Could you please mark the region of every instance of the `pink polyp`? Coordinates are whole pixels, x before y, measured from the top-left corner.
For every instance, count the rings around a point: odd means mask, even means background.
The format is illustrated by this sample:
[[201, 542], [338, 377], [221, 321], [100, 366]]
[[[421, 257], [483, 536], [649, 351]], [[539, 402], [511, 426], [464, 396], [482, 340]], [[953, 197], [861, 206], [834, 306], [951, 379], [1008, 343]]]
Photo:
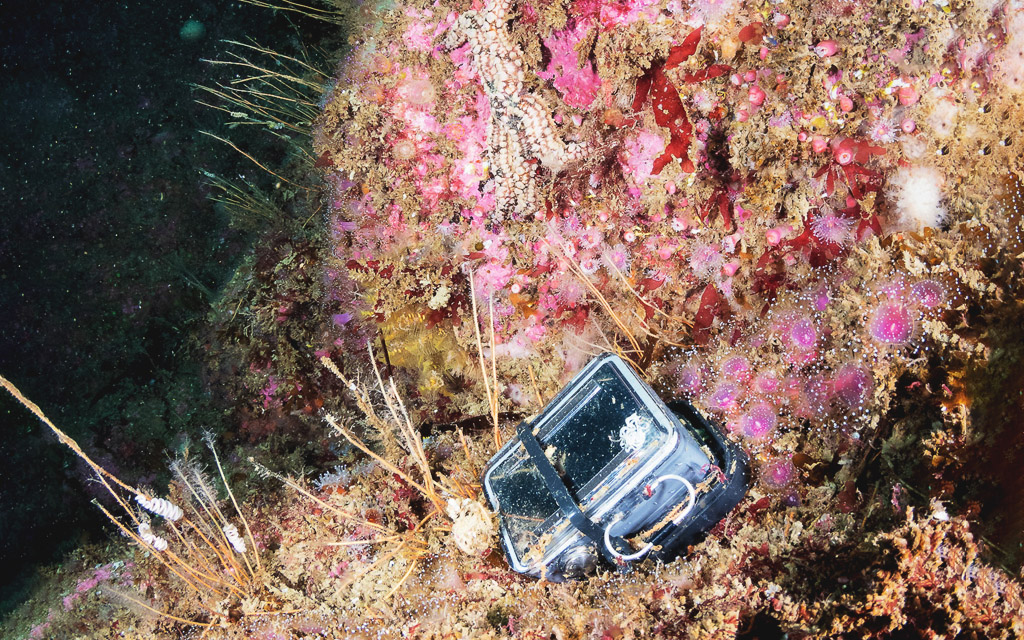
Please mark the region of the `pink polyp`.
[[760, 373], [756, 376], [752, 382], [752, 387], [757, 393], [766, 394], [774, 393], [780, 389], [780, 381], [778, 377], [775, 373], [769, 371]]
[[766, 238], [769, 244], [773, 246], [777, 245], [790, 233], [791, 229], [788, 225], [780, 225], [780, 226], [770, 229], [766, 232]]
[[773, 406], [767, 403], [761, 402], [750, 407], [747, 412], [742, 415], [739, 420], [739, 427], [743, 434], [751, 438], [758, 439], [762, 438], [769, 434], [775, 427], [777, 423], [777, 415]]
[[915, 323], [908, 308], [902, 305], [894, 303], [884, 303], [877, 308], [870, 319], [868, 330], [872, 339], [880, 343], [890, 345], [903, 345], [909, 342], [914, 329]]
[[853, 149], [840, 146], [834, 152], [834, 156], [837, 163], [842, 166], [848, 165], [853, 161], [854, 157]]
[[838, 53], [838, 44], [832, 40], [824, 40], [815, 45], [813, 49], [815, 54], [822, 58], [830, 57]]
[[933, 280], [926, 280], [915, 283], [911, 288], [911, 296], [916, 303], [929, 309], [934, 308], [941, 304], [945, 298], [945, 293], [944, 289], [940, 283]]
[[751, 373], [750, 361], [745, 356], [734, 356], [724, 361], [721, 367], [722, 375], [732, 380], [744, 381], [749, 380]]
[[694, 396], [700, 391], [702, 384], [702, 376], [700, 367], [695, 364], [687, 364], [679, 371], [679, 382], [678, 387], [680, 391], [690, 396]]
[[848, 363], [838, 369], [833, 382], [833, 390], [835, 395], [843, 404], [852, 409], [860, 408], [865, 402], [873, 384], [871, 373], [861, 365]]
[[780, 488], [785, 486], [792, 482], [796, 475], [796, 471], [789, 457], [772, 459], [765, 466], [762, 473], [762, 477], [769, 486], [776, 488]]
[[716, 388], [709, 398], [708, 403], [713, 409], [722, 410], [729, 410], [735, 406], [740, 395], [741, 391], [738, 385], [727, 383], [721, 383]]
[[910, 106], [916, 104], [920, 97], [916, 89], [912, 86], [907, 86], [899, 87], [898, 96], [900, 104], [904, 106]]
[[789, 340], [794, 347], [801, 351], [810, 349], [814, 347], [817, 339], [817, 333], [812, 321], [806, 318], [802, 318], [795, 321], [791, 327], [788, 333]]
[[748, 98], [751, 104], [756, 107], [762, 105], [765, 100], [766, 96], [765, 92], [755, 84], [748, 89]]

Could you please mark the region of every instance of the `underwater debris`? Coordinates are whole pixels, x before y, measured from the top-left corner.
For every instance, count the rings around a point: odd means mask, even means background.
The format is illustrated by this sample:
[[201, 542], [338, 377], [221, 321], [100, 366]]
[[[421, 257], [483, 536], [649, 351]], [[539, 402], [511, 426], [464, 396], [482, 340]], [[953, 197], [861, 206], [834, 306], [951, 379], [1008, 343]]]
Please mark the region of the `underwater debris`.
[[[605, 354], [592, 360], [538, 417], [517, 427], [517, 438], [505, 445], [489, 463], [483, 477], [484, 491], [501, 521], [501, 542], [513, 570], [553, 581], [586, 578], [597, 571], [602, 556], [611, 567], [626, 571], [633, 562], [649, 559], [668, 561], [712, 527], [742, 499], [748, 485], [747, 461], [738, 448], [727, 441], [714, 425], [687, 404], [669, 408], [615, 354]], [[641, 544], [639, 551], [626, 539], [631, 536]]]

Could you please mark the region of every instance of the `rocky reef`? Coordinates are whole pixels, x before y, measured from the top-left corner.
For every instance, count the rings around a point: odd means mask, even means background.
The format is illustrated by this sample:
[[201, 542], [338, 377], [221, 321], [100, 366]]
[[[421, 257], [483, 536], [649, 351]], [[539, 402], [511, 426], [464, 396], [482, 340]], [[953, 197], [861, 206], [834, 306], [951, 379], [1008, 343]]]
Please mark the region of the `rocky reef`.
[[[804, 638], [1014, 638], [1024, 634], [1021, 580], [1024, 485], [1017, 472], [1024, 457], [1024, 196], [1020, 126], [1024, 119], [1024, 5], [1017, 1], [616, 0], [363, 3], [353, 14], [349, 44], [312, 132], [316, 170], [323, 182], [322, 233], [299, 242], [277, 239], [241, 277], [264, 294], [268, 316], [210, 352], [234, 355], [233, 383], [243, 416], [220, 478], [237, 489], [249, 560], [225, 562], [231, 540], [196, 542], [211, 527], [154, 523], [147, 533], [166, 537], [162, 550], [138, 533], [126, 553], [140, 584], [107, 567], [103, 580], [120, 581], [113, 599], [134, 612], [120, 623], [141, 633], [214, 637]], [[607, 350], [620, 354], [667, 399], [686, 398], [718, 423], [752, 458], [753, 484], [745, 500], [702, 541], [673, 563], [566, 584], [539, 582], [513, 573], [504, 562], [480, 488], [480, 471], [521, 418], [537, 413], [589, 358]], [[189, 497], [189, 482], [175, 481], [170, 494], [204, 520], [203, 508], [227, 497]], [[194, 550], [196, 574], [159, 557], [177, 544]], [[245, 563], [245, 586], [220, 588], [208, 573], [240, 571]], [[242, 285], [223, 292], [222, 311], [240, 300]]]
[[[896, 539], [971, 529], [1018, 548], [1013, 502], [990, 495], [1006, 474], [966, 460], [1021, 456], [1019, 420], [993, 418], [1001, 394], [981, 393], [980, 379], [996, 380], [1004, 394], [1019, 385], [1020, 353], [1004, 322], [1018, 314], [1022, 241], [1019, 124], [1024, 82], [1024, 15], [1018, 3], [597, 2], [405, 3], [367, 24], [332, 93], [314, 137], [331, 189], [335, 272], [357, 317], [379, 328], [390, 369], [404, 381], [420, 419], [436, 425], [475, 415], [530, 415], [596, 352], [617, 350], [667, 397], [686, 397], [717, 419], [752, 454], [757, 476], [749, 504], [685, 562], [667, 591], [675, 616], [652, 615], [643, 631], [731, 637], [767, 611], [787, 632], [830, 635], [863, 628], [880, 636], [906, 625], [941, 635], [959, 628], [997, 636], [993, 626], [935, 622], [904, 602], [878, 604], [892, 592], [867, 566], [832, 568], [831, 587], [809, 578], [815, 555], [891, 546]], [[621, 606], [600, 606], [609, 620], [575, 625], [578, 634], [641, 633]], [[899, 541], [908, 562], [934, 562], [935, 551]], [[949, 604], [950, 593], [933, 580], [916, 598]], [[870, 592], [838, 606], [834, 593], [856, 583]], [[1020, 610], [1010, 607], [1000, 633], [1018, 633]], [[1019, 553], [1007, 549], [1003, 566], [1019, 567]], [[554, 629], [540, 617], [519, 628]], [[927, 517], [908, 515], [912, 503]]]

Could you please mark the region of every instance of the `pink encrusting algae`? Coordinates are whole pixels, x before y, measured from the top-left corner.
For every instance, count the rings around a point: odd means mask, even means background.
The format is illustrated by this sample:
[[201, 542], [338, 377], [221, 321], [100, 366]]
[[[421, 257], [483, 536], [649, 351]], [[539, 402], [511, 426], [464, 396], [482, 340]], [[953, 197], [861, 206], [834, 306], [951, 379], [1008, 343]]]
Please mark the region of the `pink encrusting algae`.
[[551, 57], [546, 71], [540, 71], [537, 75], [541, 78], [552, 81], [553, 86], [562, 94], [565, 104], [580, 109], [586, 109], [592, 104], [601, 86], [601, 81], [594, 69], [593, 63], [587, 60], [580, 64], [578, 50], [580, 43], [594, 26], [587, 21], [579, 21], [574, 28], [555, 33], [550, 37], [544, 40], [544, 44], [550, 53]]

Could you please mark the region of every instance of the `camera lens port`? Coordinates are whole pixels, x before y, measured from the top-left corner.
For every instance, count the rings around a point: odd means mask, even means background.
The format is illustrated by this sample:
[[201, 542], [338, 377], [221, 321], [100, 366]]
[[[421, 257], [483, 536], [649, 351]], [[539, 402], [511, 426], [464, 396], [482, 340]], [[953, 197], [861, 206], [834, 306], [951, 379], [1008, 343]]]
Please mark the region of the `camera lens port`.
[[567, 552], [563, 565], [563, 575], [569, 579], [576, 579], [585, 577], [594, 573], [597, 567], [598, 559], [593, 549], [586, 547], [577, 547]]

